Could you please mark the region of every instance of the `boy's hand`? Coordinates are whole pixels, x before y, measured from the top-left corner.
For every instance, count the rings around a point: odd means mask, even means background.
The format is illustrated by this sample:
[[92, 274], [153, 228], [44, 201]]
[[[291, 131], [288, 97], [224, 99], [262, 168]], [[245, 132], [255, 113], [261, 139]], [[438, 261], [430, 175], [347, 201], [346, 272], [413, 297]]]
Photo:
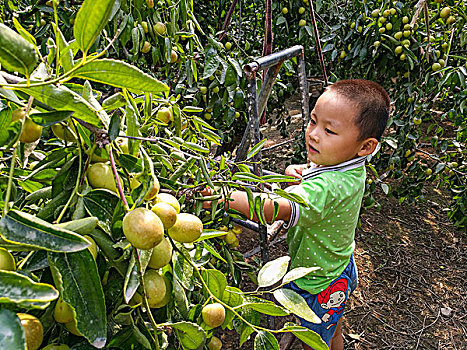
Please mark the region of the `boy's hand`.
[[[293, 165], [289, 165], [285, 170], [285, 175], [290, 176], [297, 177], [295, 178], [301, 179], [302, 177], [302, 172], [307, 168], [307, 164], [291, 164]], [[300, 182], [301, 181], [297, 181], [293, 182], [289, 182], [288, 184], [292, 185], [293, 184], [299, 184]]]
[[[212, 196], [214, 194], [214, 190], [208, 186], [202, 190], [198, 192], [204, 197]], [[203, 203], [202, 207], [205, 209], [211, 209], [212, 205], [212, 202], [210, 201], [203, 201]]]

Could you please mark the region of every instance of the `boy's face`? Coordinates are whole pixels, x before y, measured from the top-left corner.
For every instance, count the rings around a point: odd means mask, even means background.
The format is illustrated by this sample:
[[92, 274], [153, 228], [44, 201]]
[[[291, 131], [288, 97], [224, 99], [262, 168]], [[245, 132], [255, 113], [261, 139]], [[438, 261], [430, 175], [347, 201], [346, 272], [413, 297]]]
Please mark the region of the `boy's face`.
[[308, 159], [315, 164], [326, 166], [335, 165], [357, 157], [362, 149], [365, 140], [359, 141], [359, 136], [360, 132], [354, 121], [357, 114], [357, 109], [351, 101], [331, 90], [326, 90], [319, 98], [310, 116], [310, 122], [307, 127], [305, 135]]

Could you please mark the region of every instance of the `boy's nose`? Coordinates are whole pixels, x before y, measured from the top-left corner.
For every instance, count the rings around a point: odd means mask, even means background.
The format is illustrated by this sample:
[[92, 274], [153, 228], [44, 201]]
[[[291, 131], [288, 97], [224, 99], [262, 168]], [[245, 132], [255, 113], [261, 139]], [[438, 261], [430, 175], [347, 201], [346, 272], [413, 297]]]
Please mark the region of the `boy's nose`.
[[309, 134], [310, 139], [318, 143], [319, 143], [319, 138], [318, 133], [316, 129], [316, 128], [312, 130]]

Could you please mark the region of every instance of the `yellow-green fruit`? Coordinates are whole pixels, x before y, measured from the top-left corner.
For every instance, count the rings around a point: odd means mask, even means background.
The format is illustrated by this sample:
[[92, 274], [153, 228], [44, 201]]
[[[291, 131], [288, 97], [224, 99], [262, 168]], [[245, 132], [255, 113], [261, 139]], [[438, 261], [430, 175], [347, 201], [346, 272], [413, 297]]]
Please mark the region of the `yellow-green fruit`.
[[358, 26], [357, 30], [360, 34], [363, 30], [362, 26]]
[[175, 51], [173, 51], [171, 52], [170, 63], [173, 63], [177, 62], [178, 58], [178, 53]]
[[214, 336], [213, 336], [207, 346], [209, 350], [221, 350], [222, 346], [222, 341], [218, 338]]
[[285, 7], [283, 9], [282, 7], [282, 12], [285, 16], [288, 12], [288, 9]]
[[450, 7], [444, 7], [440, 12], [440, 17], [442, 18], [446, 18], [450, 15], [451, 11]]
[[65, 302], [64, 302], [62, 298], [59, 298], [55, 306], [53, 315], [56, 322], [61, 323], [67, 323], [73, 321], [73, 312], [70, 306]]
[[197, 216], [187, 213], [181, 213], [177, 215], [177, 219], [175, 223], [168, 231], [169, 236], [173, 239], [181, 243], [190, 243], [194, 241], [200, 237], [203, 230], [203, 225], [201, 221]]
[[201, 86], [200, 89], [200, 91], [203, 95], [207, 93], [207, 87], [205, 86]]
[[148, 29], [148, 23], [145, 21], [144, 20], [141, 24], [145, 33], [149, 33], [148, 32], [149, 27]]
[[230, 51], [232, 47], [232, 43], [228, 42], [226, 42], [225, 47], [225, 49], [229, 51], [229, 49]]
[[391, 23], [387, 23], [385, 27], [387, 31], [388, 30], [392, 30], [393, 26]]
[[123, 153], [128, 154], [129, 154], [129, 149], [128, 138], [124, 137], [117, 137], [115, 141], [120, 148]]
[[397, 14], [396, 13], [396, 9], [395, 8], [391, 8], [390, 10], [390, 14], [393, 15]]
[[402, 46], [397, 46], [394, 51], [397, 55], [402, 53], [403, 49]]
[[378, 32], [379, 30], [379, 33], [383, 34], [386, 30], [384, 27], [380, 27], [382, 28], [379, 28]]
[[302, 27], [306, 25], [306, 20], [302, 19], [299, 21], [299, 27]]
[[381, 42], [380, 41], [375, 41], [373, 44], [375, 48], [376, 46], [376, 48], [380, 46]]
[[435, 70], [435, 72], [441, 69], [441, 67], [440, 63], [436, 63], [438, 62], [434, 63], [433, 62], [432, 68], [434, 72]]
[[383, 15], [384, 17], [388, 17], [391, 13], [392, 12], [388, 9], [383, 11]]
[[175, 223], [177, 219], [177, 213], [175, 208], [169, 204], [164, 202], [160, 202], [156, 204], [150, 209], [160, 218], [164, 226], [165, 231], [166, 230], [173, 226]]
[[146, 271], [143, 277], [144, 282], [145, 286], [145, 290], [148, 300], [150, 308], [158, 304], [162, 302], [167, 292], [166, 284], [162, 276], [155, 270], [150, 269]]
[[419, 118], [415, 117], [414, 119], [413, 117], [413, 121], [414, 125], [420, 125], [422, 121], [421, 118]]
[[148, 53], [151, 49], [151, 44], [147, 41], [145, 41], [141, 50], [141, 52], [146, 53]]
[[371, 12], [371, 16], [375, 18], [378, 17], [380, 12], [379, 9], [376, 9]]
[[411, 31], [409, 30], [404, 30], [403, 34], [405, 38], [406, 37], [409, 37], [411, 35]]
[[95, 261], [97, 258], [98, 251], [97, 250], [97, 246], [95, 242], [92, 237], [88, 235], [84, 235], [83, 237], [85, 237], [91, 244], [88, 248], [88, 249], [92, 255]]
[[163, 107], [159, 109], [157, 113], [156, 118], [166, 124], [170, 123], [169, 122], [174, 120], [172, 108], [167, 107]]
[[384, 17], [381, 17], [377, 20], [382, 24], [383, 24], [388, 20]]
[[445, 65], [445, 63], [444, 59], [439, 59], [438, 62], [441, 66], [442, 67], [446, 66]]
[[54, 135], [59, 139], [69, 142], [75, 142], [77, 141], [77, 137], [73, 130], [72, 129], [61, 124], [53, 124], [51, 128]]
[[209, 113], [205, 113], [204, 116], [204, 117], [206, 120], [210, 120], [212, 117], [213, 116]]
[[402, 54], [401, 54], [399, 58], [400, 58], [401, 62], [402, 61], [406, 60], [406, 54], [404, 53]]
[[230, 244], [228, 245], [232, 248], [235, 248], [239, 246], [239, 241], [237, 237], [235, 237], [235, 240]]
[[41, 322], [34, 316], [29, 314], [23, 313], [18, 313], [17, 315], [21, 322], [22, 326], [24, 330], [25, 337], [27, 350], [37, 350], [40, 346], [42, 342], [43, 338], [43, 328]]
[[402, 23], [405, 24], [409, 22], [409, 18], [406, 16], [405, 15], [402, 19]]
[[11, 253], [7, 250], [3, 248], [0, 248], [0, 270], [5, 270], [12, 271], [16, 270], [16, 265], [15, 260]]
[[235, 226], [237, 225], [233, 226], [233, 228], [231, 229], [234, 234], [237, 235], [241, 234], [242, 232], [242, 228], [239, 226]]
[[87, 172], [87, 177], [90, 185], [94, 188], [102, 188], [117, 192], [117, 189], [112, 170], [110, 165], [103, 163], [93, 163], [89, 168]]
[[212, 89], [213, 93], [218, 93], [220, 89], [218, 88], [220, 87], [216, 86]]
[[447, 24], [450, 25], [454, 23], [455, 23], [456, 19], [454, 16], [449, 16], [446, 21]]
[[344, 59], [346, 56], [347, 55], [345, 51], [341, 51], [340, 56], [341, 59]]
[[147, 7], [149, 8], [153, 8], [154, 6], [154, 0], [146, 0]]
[[425, 170], [425, 174], [428, 176], [432, 175], [433, 172], [432, 169], [429, 168]]
[[172, 195], [165, 193], [160, 193], [154, 198], [153, 203], [154, 205], [160, 202], [164, 202], [170, 205], [176, 210], [177, 214], [180, 213], [180, 205], [177, 199]]
[[157, 303], [150, 307], [155, 308], [160, 308], [164, 306], [170, 301], [172, 294], [172, 284], [170, 280], [164, 275], [165, 276], [162, 276], [165, 283], [166, 290], [164, 298], [158, 303]]
[[122, 224], [123, 233], [130, 243], [136, 248], [145, 250], [153, 248], [163, 240], [164, 228], [162, 223], [158, 216], [150, 210], [140, 207], [129, 212], [124, 216]]
[[50, 344], [40, 350], [68, 350], [70, 349], [68, 345], [64, 344]]
[[224, 239], [226, 243], [230, 245], [234, 243], [237, 239], [236, 235], [230, 229]]
[[164, 237], [160, 243], [153, 248], [151, 257], [148, 266], [153, 269], [158, 269], [163, 267], [170, 263], [172, 256], [173, 250], [172, 246], [169, 241], [169, 240]]
[[156, 33], [161, 36], [165, 35], [167, 30], [165, 24], [161, 22], [156, 22], [158, 23], [154, 24], [153, 28]]
[[300, 13], [298, 14], [303, 14], [306, 10], [304, 7], [300, 7], [298, 11]]
[[202, 317], [204, 322], [210, 327], [214, 328], [219, 326], [222, 325], [225, 319], [225, 308], [219, 303], [212, 303], [214, 304], [209, 304], [205, 306], [202, 310]]
[[25, 121], [24, 122], [22, 131], [19, 140], [24, 143], [31, 143], [37, 141], [41, 136], [43, 127], [35, 123], [34, 122], [31, 118], [27, 117]]
[[398, 33], [397, 31], [394, 35], [394, 38], [398, 40], [402, 38], [403, 34], [400, 30]]
[[82, 335], [78, 329], [77, 330], [77, 325], [75, 320], [73, 320], [65, 324], [65, 328], [71, 333], [77, 336], [82, 336]]

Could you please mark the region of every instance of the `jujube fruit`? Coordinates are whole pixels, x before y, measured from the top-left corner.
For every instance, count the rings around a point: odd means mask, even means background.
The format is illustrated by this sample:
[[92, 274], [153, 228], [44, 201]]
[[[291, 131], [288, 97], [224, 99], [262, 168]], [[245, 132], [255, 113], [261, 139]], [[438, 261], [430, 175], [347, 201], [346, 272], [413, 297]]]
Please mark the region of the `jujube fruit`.
[[124, 216], [122, 224], [123, 233], [131, 244], [138, 249], [150, 249], [154, 247], [162, 241], [164, 232], [163, 224], [157, 215], [151, 211], [145, 208], [138, 208], [129, 212]]
[[18, 313], [17, 315], [21, 322], [21, 324], [24, 330], [25, 337], [27, 350], [37, 350], [40, 346], [42, 342], [43, 338], [43, 328], [41, 323], [39, 319], [32, 315], [24, 313]]
[[12, 254], [7, 250], [3, 248], [0, 248], [0, 270], [5, 270], [12, 271], [16, 270], [16, 265], [15, 260]]
[[165, 230], [166, 230], [172, 227], [175, 223], [177, 219], [177, 213], [174, 207], [169, 204], [165, 202], [159, 202], [153, 206], [151, 210], [159, 217], [163, 224]]
[[219, 303], [212, 303], [214, 304], [209, 304], [205, 306], [202, 310], [202, 317], [204, 322], [210, 327], [214, 328], [219, 326], [222, 325], [225, 319], [225, 308]]
[[96, 188], [102, 188], [117, 192], [117, 188], [111, 166], [105, 163], [98, 162], [91, 165], [87, 172], [87, 178], [91, 187]]
[[209, 350], [220, 350], [222, 347], [222, 341], [218, 338], [215, 336], [213, 336], [207, 346]]
[[151, 257], [149, 261], [148, 266], [153, 269], [157, 269], [161, 268], [165, 266], [170, 262], [172, 258], [173, 248], [169, 241], [164, 237], [160, 243], [153, 248]]
[[166, 284], [162, 276], [155, 270], [150, 270], [146, 271], [143, 277], [145, 288], [146, 295], [148, 299], [149, 306], [152, 307], [162, 302], [165, 296], [167, 291]]
[[73, 321], [73, 312], [70, 306], [61, 298], [59, 298], [56, 303], [54, 310], [53, 316], [56, 322], [61, 323], [67, 323]]
[[177, 214], [180, 213], [180, 205], [178, 201], [174, 196], [167, 193], [160, 193], [154, 198], [153, 203], [154, 204], [156, 204], [160, 202], [164, 202], [170, 205], [176, 210]]
[[175, 223], [168, 231], [169, 236], [176, 241], [183, 243], [190, 243], [194, 241], [200, 237], [203, 230], [203, 225], [201, 220], [197, 216], [187, 213], [181, 213], [177, 215], [177, 219]]

